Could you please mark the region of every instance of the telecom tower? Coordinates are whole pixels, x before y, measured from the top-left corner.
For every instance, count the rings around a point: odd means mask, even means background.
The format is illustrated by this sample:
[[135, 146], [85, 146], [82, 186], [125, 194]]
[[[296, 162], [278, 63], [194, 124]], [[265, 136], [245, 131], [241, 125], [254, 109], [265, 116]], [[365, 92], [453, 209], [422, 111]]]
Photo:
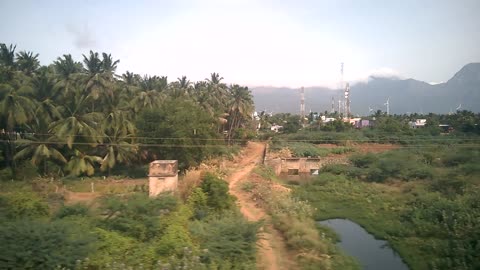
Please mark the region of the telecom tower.
[[302, 123], [304, 122], [305, 116], [305, 99], [304, 92], [304, 88], [302, 85], [301, 90], [301, 101], [300, 108]]
[[334, 109], [335, 106], [335, 103], [334, 96], [332, 96], [331, 109], [331, 111], [332, 115], [335, 111], [335, 107]]
[[[340, 75], [340, 85], [339, 89], [341, 90], [344, 89], [343, 83], [344, 84], [343, 80], [344, 74], [344, 64], [345, 63], [341, 62]], [[340, 92], [340, 96], [338, 102], [338, 113], [340, 114], [342, 111], [342, 96]]]
[[383, 104], [386, 106], [387, 114], [388, 116], [390, 113], [390, 105], [389, 98], [388, 96], [386, 103]]
[[345, 107], [346, 118], [349, 119], [350, 113], [350, 87], [348, 82], [346, 85], [344, 95], [345, 93], [345, 98], [346, 102]]

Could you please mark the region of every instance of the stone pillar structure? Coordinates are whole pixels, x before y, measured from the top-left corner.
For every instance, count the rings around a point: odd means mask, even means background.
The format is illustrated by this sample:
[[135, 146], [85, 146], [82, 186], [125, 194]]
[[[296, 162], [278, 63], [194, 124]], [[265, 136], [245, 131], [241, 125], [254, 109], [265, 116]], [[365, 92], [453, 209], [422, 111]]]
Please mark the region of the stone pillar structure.
[[170, 192], [177, 190], [178, 182], [178, 160], [156, 160], [151, 162], [149, 166], [149, 196], [154, 197], [163, 192], [171, 191]]

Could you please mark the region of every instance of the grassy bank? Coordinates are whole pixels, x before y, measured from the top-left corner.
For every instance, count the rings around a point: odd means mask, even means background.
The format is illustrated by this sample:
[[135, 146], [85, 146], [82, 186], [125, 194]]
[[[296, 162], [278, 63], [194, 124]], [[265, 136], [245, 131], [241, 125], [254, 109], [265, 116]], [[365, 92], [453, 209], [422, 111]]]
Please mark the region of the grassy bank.
[[370, 154], [351, 156], [352, 165], [332, 166], [324, 168], [318, 177], [297, 187], [293, 193], [296, 198], [308, 201], [315, 209], [314, 217], [318, 220], [333, 218], [347, 218], [359, 224], [376, 237], [387, 240], [400, 254], [411, 269], [479, 269], [480, 240], [480, 198], [478, 161], [479, 154], [477, 149], [438, 148], [431, 150], [407, 150], [398, 150], [374, 156]]
[[281, 232], [290, 251], [294, 253], [298, 263], [301, 269], [360, 269], [358, 264], [352, 257], [348, 256], [335, 246], [337, 240], [336, 236], [329, 228], [318, 227], [313, 216], [315, 209], [306, 201], [294, 198], [287, 189], [274, 183], [278, 181], [270, 169], [263, 167], [256, 168], [256, 169], [249, 182], [244, 183], [243, 189], [250, 192], [253, 199], [262, 205], [267, 211], [271, 217], [274, 228]]

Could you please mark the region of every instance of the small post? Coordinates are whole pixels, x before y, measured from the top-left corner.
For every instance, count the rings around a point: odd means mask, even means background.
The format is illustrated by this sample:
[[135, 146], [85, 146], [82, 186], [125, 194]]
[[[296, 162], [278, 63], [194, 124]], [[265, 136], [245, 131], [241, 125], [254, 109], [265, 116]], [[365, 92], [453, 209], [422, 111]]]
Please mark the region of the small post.
[[91, 193], [92, 193], [96, 192], [94, 190], [94, 182], [91, 182]]

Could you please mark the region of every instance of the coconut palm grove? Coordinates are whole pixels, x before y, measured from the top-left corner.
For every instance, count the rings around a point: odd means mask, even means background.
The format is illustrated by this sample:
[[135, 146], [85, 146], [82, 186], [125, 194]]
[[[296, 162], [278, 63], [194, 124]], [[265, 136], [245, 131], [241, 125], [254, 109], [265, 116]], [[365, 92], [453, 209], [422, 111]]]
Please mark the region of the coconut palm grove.
[[[185, 76], [170, 81], [166, 76], [132, 74], [128, 71], [121, 75], [115, 73], [120, 62], [109, 54], [90, 51], [79, 62], [70, 55], [59, 56], [55, 62], [41, 67], [36, 53], [24, 51], [17, 52], [15, 45], [0, 44], [0, 74], [2, 145], [1, 150], [5, 157], [2, 173], [16, 179], [21, 176], [16, 174], [29, 169], [37, 169], [42, 176], [49, 176], [108, 174], [120, 166], [125, 167], [147, 163], [157, 157], [178, 159], [183, 170], [210, 156], [218, 154], [223, 150], [217, 146], [223, 146], [246, 136], [244, 128], [253, 111], [253, 101], [248, 87], [224, 84], [219, 73], [211, 73], [204, 81], [192, 82]], [[175, 148], [174, 145], [187, 145], [196, 148]], [[23, 168], [27, 166], [29, 160], [35, 168]]]

